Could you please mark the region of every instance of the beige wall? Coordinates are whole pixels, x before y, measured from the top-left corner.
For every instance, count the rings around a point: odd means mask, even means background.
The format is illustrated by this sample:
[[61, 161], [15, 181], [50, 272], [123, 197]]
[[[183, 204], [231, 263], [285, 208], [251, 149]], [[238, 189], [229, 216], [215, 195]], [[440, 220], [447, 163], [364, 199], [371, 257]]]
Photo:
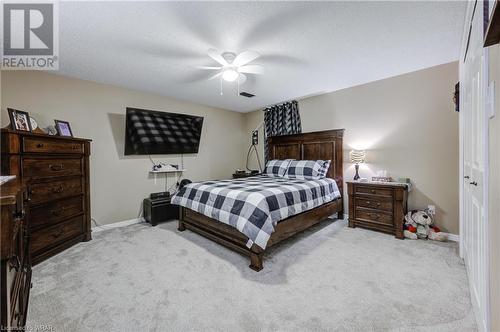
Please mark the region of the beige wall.
[[[437, 206], [437, 223], [445, 231], [456, 234], [459, 232], [459, 147], [458, 114], [454, 112], [452, 97], [454, 85], [458, 80], [458, 64], [455, 62], [371, 83], [300, 100], [299, 105], [303, 132], [342, 128], [346, 129], [344, 141], [344, 161], [348, 161], [348, 151], [353, 148], [367, 150], [367, 163], [360, 166], [360, 176], [371, 177], [376, 171], [385, 169], [392, 178], [410, 177], [415, 186], [409, 197], [409, 208], [425, 208], [429, 203]], [[255, 128], [263, 118], [262, 110], [246, 114], [247, 132]], [[354, 166], [346, 162], [344, 166], [345, 179], [353, 178]]]
[[[3, 127], [9, 123], [6, 108], [11, 107], [27, 111], [35, 118], [42, 127], [53, 124], [53, 118], [70, 121], [75, 136], [92, 139], [91, 172], [91, 184], [92, 216], [100, 225], [135, 218], [139, 215], [142, 200], [152, 192], [163, 191], [165, 187], [165, 175], [158, 175], [157, 181], [147, 172], [152, 166], [147, 156], [123, 156], [124, 143], [125, 109], [129, 106], [205, 116], [199, 154], [185, 155], [184, 160], [186, 171], [183, 177], [196, 180], [230, 177], [235, 168], [243, 167], [244, 157], [244, 116], [239, 113], [202, 106], [156, 95], [80, 80], [62, 77], [41, 72], [13, 71], [3, 71], [1, 81], [1, 123]], [[177, 164], [181, 162], [179, 155], [157, 157], [153, 155], [154, 160]], [[174, 175], [169, 175], [169, 185], [175, 184]]]
[[490, 74], [489, 81], [495, 81], [495, 101], [496, 105], [495, 116], [489, 122], [489, 219], [490, 255], [490, 279], [491, 331], [500, 331], [500, 243], [499, 239], [500, 235], [500, 148], [500, 45], [490, 47], [490, 65], [489, 72]]

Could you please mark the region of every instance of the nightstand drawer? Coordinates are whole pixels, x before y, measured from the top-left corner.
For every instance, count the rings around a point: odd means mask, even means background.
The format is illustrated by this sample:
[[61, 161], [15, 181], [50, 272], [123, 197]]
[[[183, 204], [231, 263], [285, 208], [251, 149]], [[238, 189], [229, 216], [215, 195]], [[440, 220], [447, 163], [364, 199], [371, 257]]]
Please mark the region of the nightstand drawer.
[[393, 209], [393, 202], [391, 198], [387, 198], [371, 196], [359, 195], [355, 197], [356, 201], [356, 203], [355, 201], [356, 206], [386, 211], [392, 213]]
[[355, 193], [357, 194], [376, 195], [378, 196], [393, 197], [393, 191], [392, 189], [378, 188], [371, 186], [366, 186], [359, 185], [355, 186]]
[[355, 218], [359, 220], [390, 225], [392, 226], [393, 224], [393, 218], [391, 214], [373, 210], [361, 208], [357, 208], [355, 214]]

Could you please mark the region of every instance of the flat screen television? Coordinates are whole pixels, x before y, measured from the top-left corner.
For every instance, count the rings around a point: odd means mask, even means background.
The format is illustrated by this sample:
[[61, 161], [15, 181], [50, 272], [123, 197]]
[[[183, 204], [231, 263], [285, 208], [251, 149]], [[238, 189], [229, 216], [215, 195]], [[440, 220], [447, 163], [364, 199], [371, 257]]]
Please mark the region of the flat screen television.
[[198, 153], [203, 121], [203, 117], [149, 110], [134, 108], [126, 108], [125, 155], [173, 154]]

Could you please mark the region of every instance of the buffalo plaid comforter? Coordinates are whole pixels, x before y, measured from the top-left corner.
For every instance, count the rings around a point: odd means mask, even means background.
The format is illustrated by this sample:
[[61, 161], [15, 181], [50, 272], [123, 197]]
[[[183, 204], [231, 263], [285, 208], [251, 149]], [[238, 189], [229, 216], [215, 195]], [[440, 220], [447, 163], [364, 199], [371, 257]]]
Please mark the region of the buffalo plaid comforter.
[[235, 228], [249, 238], [247, 245], [249, 249], [254, 243], [264, 249], [275, 227], [279, 221], [334, 200], [340, 197], [340, 193], [336, 183], [333, 179], [327, 178], [316, 180], [289, 179], [262, 175], [241, 179], [208, 181], [188, 184], [172, 197], [172, 203], [185, 207], [222, 222]]

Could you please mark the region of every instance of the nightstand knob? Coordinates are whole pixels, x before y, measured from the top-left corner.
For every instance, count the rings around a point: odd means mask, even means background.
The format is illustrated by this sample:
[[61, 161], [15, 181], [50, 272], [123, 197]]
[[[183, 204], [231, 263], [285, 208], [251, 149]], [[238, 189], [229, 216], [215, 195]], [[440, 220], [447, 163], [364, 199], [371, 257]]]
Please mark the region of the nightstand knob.
[[369, 204], [372, 202], [368, 201], [365, 203]]
[[371, 193], [375, 193], [375, 190], [373, 189], [372, 188]]

